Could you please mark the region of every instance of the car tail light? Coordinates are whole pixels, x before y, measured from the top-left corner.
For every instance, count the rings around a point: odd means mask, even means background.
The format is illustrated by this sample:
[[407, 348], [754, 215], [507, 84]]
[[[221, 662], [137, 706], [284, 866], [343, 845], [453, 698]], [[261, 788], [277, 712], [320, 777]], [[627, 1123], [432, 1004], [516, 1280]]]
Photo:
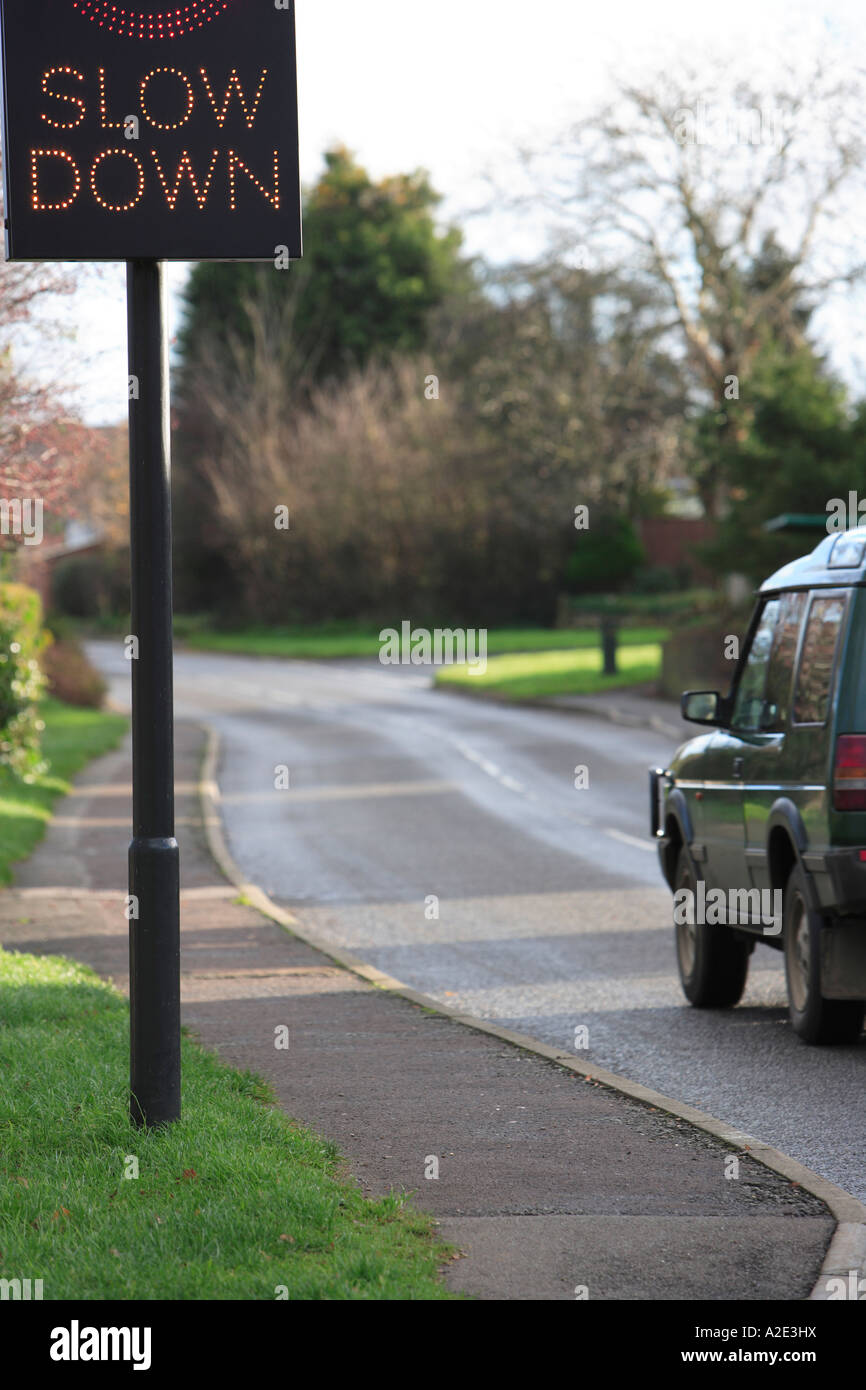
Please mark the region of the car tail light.
[[866, 811], [866, 735], [841, 735], [837, 740], [833, 784], [833, 806], [836, 811]]

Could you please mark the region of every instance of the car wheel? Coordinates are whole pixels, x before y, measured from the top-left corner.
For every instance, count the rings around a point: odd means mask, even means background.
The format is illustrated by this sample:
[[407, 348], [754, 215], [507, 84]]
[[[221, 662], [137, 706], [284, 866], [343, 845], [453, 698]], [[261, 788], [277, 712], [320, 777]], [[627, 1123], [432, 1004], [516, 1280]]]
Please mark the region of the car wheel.
[[791, 872], [785, 892], [783, 937], [789, 1014], [793, 1030], [806, 1042], [814, 1045], [857, 1042], [862, 1030], [865, 1002], [823, 999], [820, 992], [821, 944], [822, 916], [811, 908], [804, 869], [797, 863]]
[[[683, 992], [693, 1006], [703, 1008], [727, 1008], [735, 1006], [742, 996], [747, 979], [750, 952], [748, 943], [738, 940], [726, 925], [680, 922], [675, 921], [676, 951]], [[682, 848], [678, 857], [675, 881], [675, 892], [687, 889], [695, 896], [697, 887], [696, 875], [686, 848]]]

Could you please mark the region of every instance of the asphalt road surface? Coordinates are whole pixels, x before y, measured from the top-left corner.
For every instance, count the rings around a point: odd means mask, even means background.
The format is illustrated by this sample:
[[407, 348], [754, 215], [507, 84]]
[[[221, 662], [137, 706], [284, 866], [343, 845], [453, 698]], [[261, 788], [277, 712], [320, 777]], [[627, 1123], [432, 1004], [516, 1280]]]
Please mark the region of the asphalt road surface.
[[[866, 1200], [866, 1046], [817, 1049], [803, 1045], [788, 1027], [781, 956], [765, 947], [755, 949], [745, 1000], [732, 1012], [696, 1011], [685, 1005], [675, 969], [670, 895], [661, 879], [655, 848], [648, 840], [646, 769], [669, 759], [673, 742], [652, 731], [624, 728], [597, 718], [505, 707], [432, 691], [424, 671], [366, 663], [288, 662], [180, 652], [175, 667], [176, 715], [209, 720], [223, 739], [219, 777], [228, 843], [244, 872], [316, 932], [404, 982], [452, 1006], [566, 1049], [589, 1038], [579, 1055], [692, 1104], [774, 1145]], [[90, 644], [91, 655], [109, 679], [114, 700], [129, 704], [129, 668], [120, 642]], [[587, 768], [589, 786], [575, 789], [577, 767]]]

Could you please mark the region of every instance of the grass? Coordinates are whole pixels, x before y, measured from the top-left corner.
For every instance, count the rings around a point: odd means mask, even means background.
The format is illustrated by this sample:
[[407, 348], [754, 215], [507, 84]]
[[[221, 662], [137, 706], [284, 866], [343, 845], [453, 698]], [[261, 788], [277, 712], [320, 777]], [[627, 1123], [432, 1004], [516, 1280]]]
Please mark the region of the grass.
[[314, 660], [376, 656], [379, 650], [378, 629], [335, 623], [312, 627], [296, 627], [274, 628], [254, 626], [234, 631], [220, 631], [196, 625], [191, 626], [180, 619], [174, 622], [178, 640], [190, 648], [237, 654]]
[[149, 1134], [131, 1130], [127, 1116], [128, 1007], [124, 998], [85, 967], [64, 959], [0, 951], [0, 1278], [43, 1279], [45, 1299], [337, 1300], [440, 1299], [452, 1297], [436, 1271], [451, 1252], [433, 1242], [430, 1219], [415, 1212], [397, 1194], [370, 1202], [341, 1174], [336, 1148], [277, 1111], [263, 1082], [232, 1069], [184, 1038], [184, 1114], [177, 1124]]
[[127, 720], [122, 716], [65, 705], [53, 700], [44, 700], [39, 711], [45, 723], [43, 751], [50, 764], [48, 771], [28, 784], [14, 777], [8, 769], [0, 767], [0, 885], [12, 880], [11, 866], [16, 861], [26, 857], [42, 837], [56, 799], [69, 791], [72, 777], [92, 758], [108, 751], [120, 741], [127, 729]]
[[466, 689], [516, 700], [525, 700], [560, 695], [593, 694], [616, 688], [649, 682], [659, 677], [661, 662], [661, 645], [657, 642], [645, 642], [634, 645], [622, 645], [618, 652], [618, 675], [606, 676], [602, 674], [602, 652], [597, 648], [580, 648], [569, 651], [549, 651], [498, 656], [488, 660], [486, 671], [473, 674], [467, 666], [442, 667], [435, 673], [438, 687]]
[[[466, 666], [440, 667], [435, 674], [437, 686], [463, 688], [518, 700], [565, 694], [589, 694], [657, 680], [661, 666], [661, 644], [670, 636], [668, 629], [656, 627], [623, 628], [619, 634], [618, 675], [613, 677], [603, 676], [599, 629], [595, 628], [560, 630], [515, 627], [488, 629], [487, 640], [488, 664], [485, 674], [472, 674]], [[198, 649], [250, 655], [315, 660], [357, 657], [375, 658], [380, 651], [379, 628], [340, 623], [309, 627], [264, 628], [250, 627], [236, 631], [215, 631], [194, 619], [180, 620], [179, 634], [188, 646]]]
[[[344, 623], [325, 624], [314, 627], [286, 627], [282, 628], [250, 627], [235, 631], [218, 631], [199, 624], [197, 620], [179, 618], [176, 622], [177, 637], [191, 648], [239, 654], [316, 660], [359, 657], [376, 658], [380, 650], [379, 634], [382, 628]], [[492, 628], [488, 630], [488, 653], [495, 654], [592, 648], [599, 644], [598, 630], [593, 628], [569, 630], [518, 627], [514, 628]], [[620, 639], [623, 643], [660, 642], [668, 636], [667, 630], [658, 628], [624, 630]], [[391, 625], [400, 631], [398, 621]]]

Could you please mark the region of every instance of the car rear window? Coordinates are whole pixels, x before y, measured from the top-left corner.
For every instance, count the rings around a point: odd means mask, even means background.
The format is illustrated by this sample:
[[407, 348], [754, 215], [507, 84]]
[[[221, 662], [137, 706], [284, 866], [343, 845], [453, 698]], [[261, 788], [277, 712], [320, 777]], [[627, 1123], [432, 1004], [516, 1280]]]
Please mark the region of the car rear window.
[[826, 721], [829, 709], [835, 659], [845, 607], [844, 595], [813, 598], [810, 609], [801, 651], [794, 704], [793, 719], [796, 724], [821, 724]]

